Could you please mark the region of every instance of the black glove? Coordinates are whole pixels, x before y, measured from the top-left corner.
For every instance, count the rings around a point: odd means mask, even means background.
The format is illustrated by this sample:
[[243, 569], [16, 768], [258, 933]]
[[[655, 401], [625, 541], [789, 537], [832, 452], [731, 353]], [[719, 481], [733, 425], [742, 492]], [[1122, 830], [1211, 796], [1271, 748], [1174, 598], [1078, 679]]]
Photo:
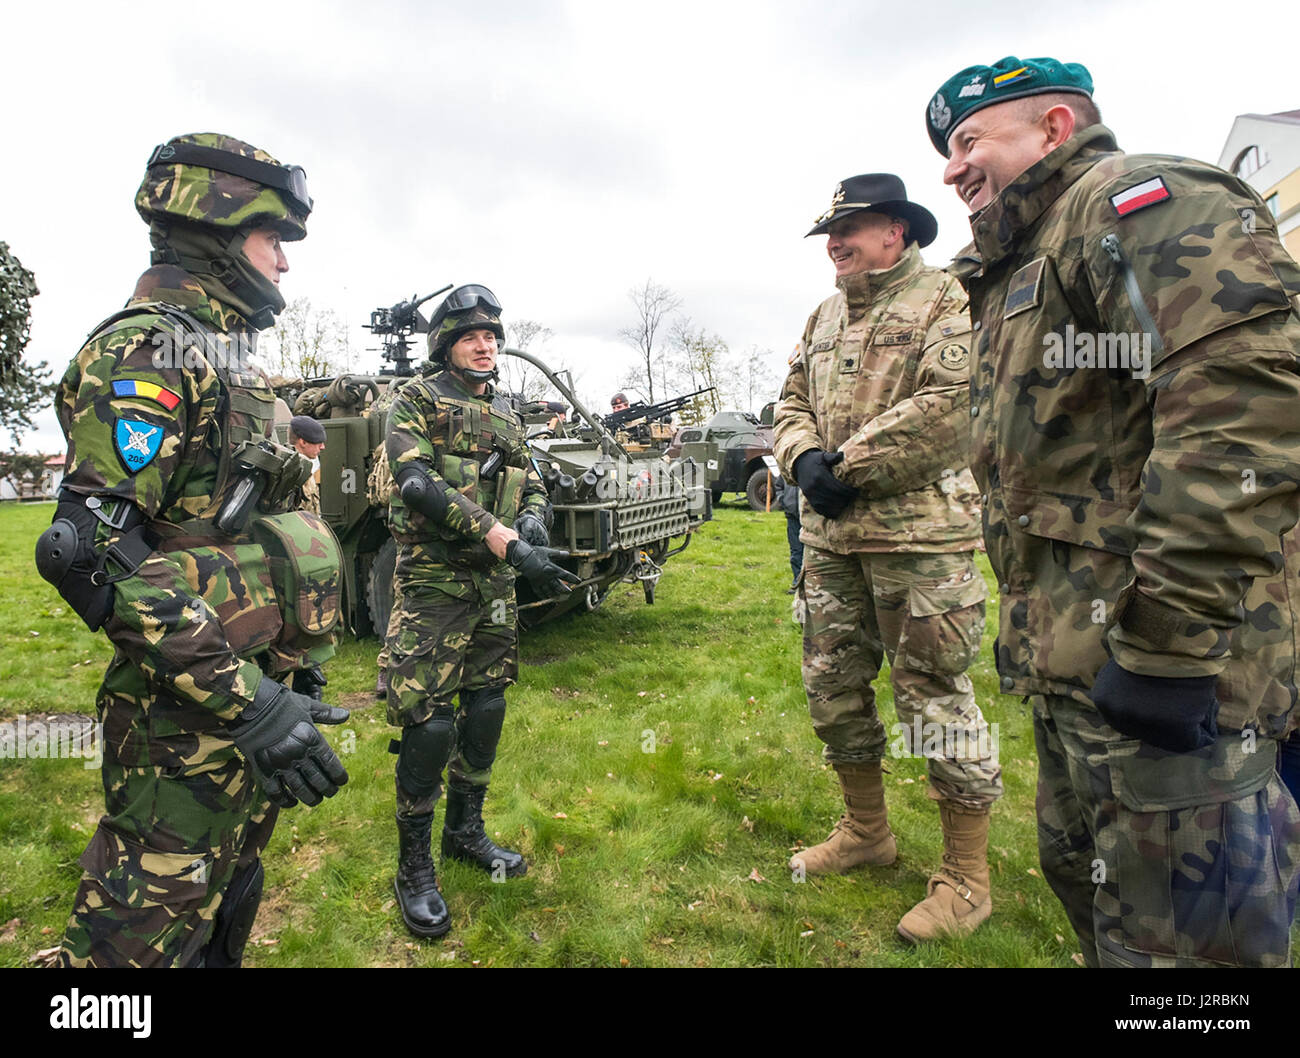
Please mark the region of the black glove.
[[536, 514], [531, 511], [524, 511], [515, 519], [513, 527], [522, 539], [534, 547], [547, 547], [550, 542], [550, 535], [543, 520]]
[[295, 692], [269, 677], [263, 677], [251, 703], [230, 726], [231, 737], [253, 767], [270, 800], [283, 807], [291, 807], [300, 801], [309, 805], [319, 804], [324, 797], [333, 796], [348, 780], [347, 772], [337, 756], [316, 727], [316, 723], [338, 724], [347, 721], [349, 710], [332, 707]]
[[507, 544], [506, 561], [528, 579], [539, 598], [550, 598], [572, 591], [570, 584], [578, 584], [581, 578], [552, 561], [554, 556], [566, 556], [568, 552], [547, 547], [533, 547], [526, 540], [520, 539]]
[[1216, 676], [1182, 678], [1156, 677], [1131, 673], [1110, 658], [1100, 671], [1091, 692], [1091, 698], [1104, 719], [1120, 733], [1169, 752], [1186, 753], [1211, 745], [1219, 737], [1216, 721], [1218, 705], [1215, 695]]
[[842, 451], [808, 450], [796, 459], [793, 469], [797, 483], [816, 512], [827, 518], [834, 519], [857, 497], [859, 490], [842, 482], [835, 476], [830, 468], [843, 460]]

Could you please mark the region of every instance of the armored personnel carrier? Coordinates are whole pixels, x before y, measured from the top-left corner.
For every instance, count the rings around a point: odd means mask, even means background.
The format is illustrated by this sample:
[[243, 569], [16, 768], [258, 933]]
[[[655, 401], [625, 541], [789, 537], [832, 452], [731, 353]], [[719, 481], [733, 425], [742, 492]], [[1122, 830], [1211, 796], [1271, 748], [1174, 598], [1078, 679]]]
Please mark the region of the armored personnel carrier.
[[[570, 381], [527, 352], [506, 348], [500, 354], [522, 358], [542, 371], [577, 414], [577, 421], [529, 438], [535, 464], [547, 487], [554, 511], [551, 544], [570, 553], [560, 562], [581, 578], [575, 590], [556, 599], [536, 599], [526, 579], [517, 582], [520, 623], [525, 628], [573, 610], [594, 610], [620, 581], [640, 583], [647, 603], [652, 603], [664, 563], [687, 547], [692, 533], [712, 515], [711, 496], [699, 467], [690, 458], [666, 460], [659, 451], [629, 451], [575, 396]], [[410, 334], [427, 332], [427, 322], [418, 309], [431, 295], [373, 311], [368, 329], [384, 338], [384, 358], [394, 365], [376, 374], [348, 374], [277, 387], [295, 414], [313, 415], [326, 430], [326, 447], [321, 454], [320, 511], [340, 541], [344, 557], [344, 611], [354, 636], [383, 635], [393, 603], [393, 579], [397, 548], [387, 528], [387, 499], [392, 486], [383, 452], [386, 413], [395, 395], [420, 371], [410, 355]]]
[[704, 483], [710, 491], [714, 503], [720, 502], [725, 493], [736, 492], [744, 494], [751, 508], [759, 511], [776, 509], [780, 482], [779, 476], [771, 472], [763, 457], [772, 455], [773, 433], [770, 421], [766, 425], [749, 413], [736, 410], [723, 410], [716, 413], [702, 426], [681, 427], [666, 453], [671, 458], [690, 459], [704, 468]]

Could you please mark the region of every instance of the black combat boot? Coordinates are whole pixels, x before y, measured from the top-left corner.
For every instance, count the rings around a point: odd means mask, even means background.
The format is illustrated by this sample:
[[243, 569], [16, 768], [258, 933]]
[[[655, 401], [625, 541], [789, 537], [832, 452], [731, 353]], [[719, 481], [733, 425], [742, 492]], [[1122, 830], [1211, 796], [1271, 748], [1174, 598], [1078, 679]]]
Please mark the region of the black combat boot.
[[291, 684], [292, 690], [318, 701], [324, 700], [322, 688], [329, 682], [318, 665], [308, 669], [301, 669], [294, 671]]
[[395, 892], [401, 908], [403, 918], [410, 932], [419, 937], [434, 938], [445, 935], [450, 929], [451, 924], [448, 910], [437, 888], [435, 868], [430, 849], [432, 817], [428, 815], [407, 817], [397, 816], [399, 836], [399, 866], [395, 881]]
[[447, 811], [441, 846], [442, 856], [467, 862], [491, 873], [502, 868], [506, 877], [517, 877], [526, 873], [527, 865], [521, 854], [497, 846], [486, 834], [482, 817], [482, 808], [487, 787], [483, 785], [460, 786], [449, 783], [447, 789]]

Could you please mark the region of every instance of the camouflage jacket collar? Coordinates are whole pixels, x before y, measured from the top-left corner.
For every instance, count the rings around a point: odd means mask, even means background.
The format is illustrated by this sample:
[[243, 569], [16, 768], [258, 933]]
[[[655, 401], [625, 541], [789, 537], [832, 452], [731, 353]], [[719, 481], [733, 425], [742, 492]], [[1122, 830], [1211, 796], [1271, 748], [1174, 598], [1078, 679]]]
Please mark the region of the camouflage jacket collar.
[[1093, 125], [1084, 129], [1024, 172], [999, 193], [993, 202], [970, 218], [977, 253], [985, 266], [995, 263], [1008, 254], [1020, 239], [1023, 232], [1034, 224], [1061, 194], [1108, 154], [1119, 152], [1113, 133], [1103, 125]]
[[464, 380], [449, 368], [445, 368], [433, 375], [433, 380], [440, 390], [458, 398], [480, 400], [488, 403], [492, 402], [495, 395], [495, 390], [492, 383], [488, 382], [485, 391], [481, 394], [473, 393]]
[[245, 330], [254, 333], [243, 316], [226, 304], [208, 295], [198, 279], [180, 267], [168, 264], [151, 266], [140, 276], [128, 306], [153, 301], [173, 305], [188, 313], [200, 322], [206, 324], [223, 333], [229, 333]]
[[907, 247], [899, 261], [887, 269], [874, 270], [836, 278], [836, 285], [845, 297], [849, 317], [854, 318], [864, 313], [874, 301], [885, 295], [891, 295], [909, 283], [924, 266], [917, 244], [913, 243]]

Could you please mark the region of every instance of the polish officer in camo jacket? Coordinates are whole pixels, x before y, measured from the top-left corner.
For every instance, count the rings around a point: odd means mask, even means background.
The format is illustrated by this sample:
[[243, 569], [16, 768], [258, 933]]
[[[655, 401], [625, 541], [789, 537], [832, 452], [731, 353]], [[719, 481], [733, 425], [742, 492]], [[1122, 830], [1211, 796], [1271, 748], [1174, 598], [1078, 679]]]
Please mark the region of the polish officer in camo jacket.
[[1300, 396], [1300, 320], [1295, 313], [1300, 271], [1280, 244], [1272, 216], [1251, 187], [1214, 166], [1184, 158], [1123, 154], [1092, 101], [1092, 77], [1080, 64], [1009, 57], [955, 73], [929, 100], [925, 119], [932, 144], [948, 160], [944, 175], [972, 212], [973, 247], [959, 257], [976, 334], [971, 376], [972, 461], [983, 496], [985, 541], [1002, 593], [996, 659], [1003, 692], [1032, 698], [1039, 763], [1039, 848], [1045, 876], [1064, 905], [1090, 966], [1286, 966], [1300, 858], [1300, 811], [1275, 774], [1278, 741], [1296, 726], [1296, 586], [1300, 573], [1300, 433], [1293, 427]]
[[284, 306], [278, 279], [289, 268], [280, 243], [304, 238], [311, 205], [304, 173], [231, 136], [204, 133], [178, 137], [154, 149], [134, 204], [151, 229], [152, 265], [140, 278], [127, 308], [99, 324], [66, 370], [54, 403], [68, 443], [68, 462], [53, 523], [37, 544], [37, 568], [92, 630], [102, 629], [115, 648], [96, 703], [103, 724], [105, 812], [80, 862], [84, 871], [60, 954], [63, 966], [238, 966], [263, 891], [260, 852], [269, 840], [279, 807], [321, 803], [347, 781], [347, 773], [316, 725], [343, 722], [349, 713], [314, 700], [272, 677], [330, 657], [339, 616], [340, 554], [332, 533], [317, 516], [289, 509], [311, 463], [271, 438], [275, 399], [264, 375], [247, 360], [258, 334]]
[[[965, 671], [977, 655], [984, 625], [985, 584], [972, 559], [980, 528], [974, 483], [969, 470], [968, 400], [969, 324], [964, 293], [955, 277], [924, 264], [919, 251], [934, 240], [938, 226], [928, 209], [908, 200], [903, 182], [891, 174], [868, 174], [845, 179], [809, 235], [825, 234], [839, 289], [810, 316], [790, 368], [774, 420], [775, 454], [786, 476], [802, 491], [800, 538], [806, 546], [796, 588], [805, 606], [803, 674], [813, 725], [841, 785], [846, 809], [827, 841], [796, 854], [791, 866], [819, 874], [894, 862], [897, 844], [887, 821], [882, 766], [884, 753], [902, 750], [927, 757], [928, 795], [938, 803], [945, 849], [941, 869], [929, 879], [924, 897], [898, 924], [899, 933], [911, 943], [973, 930], [992, 913], [986, 850], [991, 806], [1002, 791], [997, 752]], [[872, 684], [888, 655], [896, 709], [905, 735], [889, 738], [876, 709]]]

